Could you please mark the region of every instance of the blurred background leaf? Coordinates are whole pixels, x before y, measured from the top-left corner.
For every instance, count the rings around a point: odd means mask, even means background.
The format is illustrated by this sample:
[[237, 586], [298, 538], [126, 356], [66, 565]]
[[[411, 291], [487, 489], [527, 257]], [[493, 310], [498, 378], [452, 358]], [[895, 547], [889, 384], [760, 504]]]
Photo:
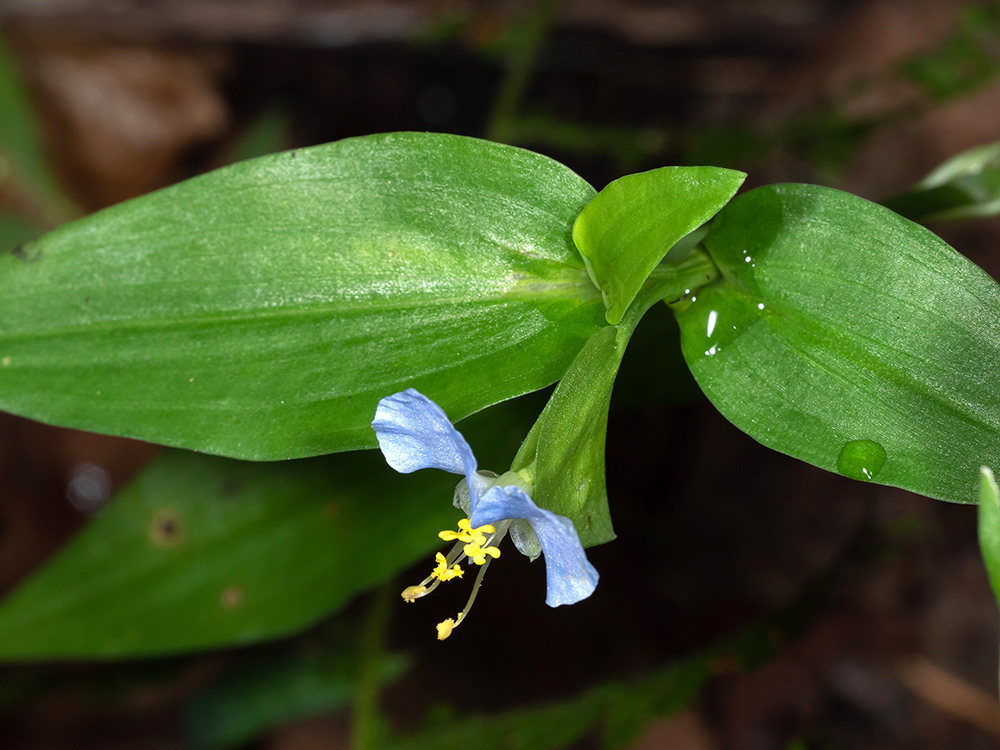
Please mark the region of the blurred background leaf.
[[137, 478], [68, 547], [0, 605], [0, 658], [7, 660], [67, 658], [114, 658], [173, 653], [269, 639], [301, 630], [343, 605], [351, 596], [385, 580], [441, 544], [436, 531], [452, 526], [457, 512], [450, 503], [455, 481], [442, 471], [404, 477], [387, 469], [380, 454], [372, 452], [277, 464], [254, 464], [178, 451], [165, 454]]
[[1000, 601], [1000, 493], [994, 476], [991, 470], [984, 466], [980, 472], [980, 485], [978, 531], [979, 543], [991, 584], [998, 601]]
[[910, 190], [882, 201], [883, 205], [914, 221], [923, 222], [989, 216], [1000, 214], [1000, 142], [977, 147], [961, 153], [948, 160], [919, 182]]
[[[171, 653], [256, 642], [298, 632], [337, 610], [352, 597], [383, 582], [421, 558], [443, 546], [436, 532], [453, 526], [461, 513], [452, 506], [456, 477], [440, 470], [401, 475], [389, 468], [378, 450], [277, 463], [244, 462], [183, 451], [167, 451], [146, 469], [57, 556], [0, 603], [0, 659], [117, 658]], [[506, 466], [541, 405], [537, 394], [492, 408], [460, 425], [485, 468]]]
[[971, 4], [963, 10], [961, 20], [956, 31], [936, 49], [904, 60], [899, 66], [900, 74], [919, 86], [932, 99], [943, 100], [962, 95], [979, 88], [994, 78], [1000, 70], [1000, 61], [996, 53], [997, 43], [1000, 39], [1000, 10], [993, 3]]
[[39, 228], [16, 217], [3, 214], [0, 214], [0, 254], [14, 251], [22, 244], [37, 237], [42, 232]]
[[40, 140], [40, 131], [32, 105], [16, 62], [9, 50], [5, 38], [0, 33], [0, 185], [8, 180], [14, 183], [15, 189], [25, 192], [27, 198], [37, 203], [38, 220], [51, 225], [70, 219], [77, 211], [63, 194], [42, 150]]
[[[295, 656], [286, 656], [255, 660], [227, 673], [193, 697], [186, 710], [186, 724], [190, 741], [193, 747], [206, 750], [221, 750], [242, 745], [267, 731], [290, 721], [330, 712], [350, 704], [354, 697], [357, 685], [357, 664], [350, 653], [307, 653]], [[385, 659], [379, 681], [386, 683], [394, 681], [407, 669], [409, 660], [400, 654]]]

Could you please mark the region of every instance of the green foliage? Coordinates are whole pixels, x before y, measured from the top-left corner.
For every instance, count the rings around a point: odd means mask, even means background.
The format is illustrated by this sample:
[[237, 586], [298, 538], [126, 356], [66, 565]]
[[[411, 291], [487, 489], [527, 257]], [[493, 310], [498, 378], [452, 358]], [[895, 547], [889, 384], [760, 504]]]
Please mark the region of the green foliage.
[[21, 245], [38, 236], [40, 230], [34, 226], [18, 218], [0, 213], [0, 254], [21, 252], [18, 249]]
[[[190, 744], [200, 750], [220, 750], [241, 745], [267, 731], [290, 721], [326, 713], [347, 706], [354, 698], [357, 681], [357, 667], [350, 655], [334, 653], [308, 653], [289, 657], [254, 660], [228, 673], [195, 696], [186, 710], [186, 722]], [[408, 660], [400, 655], [384, 660], [380, 677], [382, 682], [389, 683], [398, 678], [407, 667]]]
[[1000, 34], [1000, 13], [995, 6], [970, 6], [964, 11], [958, 30], [937, 49], [903, 61], [899, 66], [899, 73], [922, 89], [925, 94], [932, 99], [940, 101], [971, 92], [991, 81], [1000, 71], [1000, 63], [994, 51]]
[[618, 325], [604, 327], [592, 336], [562, 378], [511, 467], [533, 478], [533, 499], [541, 506], [572, 519], [585, 548], [614, 539], [605, 482], [605, 448], [608, 414], [614, 382], [627, 346], [637, 325], [650, 306], [664, 298], [673, 299], [683, 295], [688, 288], [700, 286], [715, 277], [716, 269], [702, 251], [693, 251], [681, 262], [659, 267], [633, 303], [626, 316]]
[[545, 386], [557, 380], [602, 320], [602, 304], [571, 241], [570, 226], [594, 191], [572, 171], [540, 155], [479, 140], [433, 134], [393, 134], [352, 139], [244, 162], [99, 212], [43, 236], [18, 255], [0, 256], [0, 281], [7, 292], [0, 301], [0, 408], [43, 421], [248, 459], [280, 459], [375, 446], [369, 424], [379, 398], [407, 387], [418, 387], [457, 419], [495, 403]]
[[52, 221], [64, 220], [73, 214], [74, 209], [62, 195], [41, 148], [38, 135], [39, 131], [29, 97], [16, 63], [5, 42], [0, 35], [0, 183], [10, 180], [40, 204], [39, 208], [46, 214], [45, 219]]
[[231, 163], [259, 157], [287, 149], [289, 124], [288, 117], [278, 107], [273, 107], [266, 110], [261, 114], [242, 132], [229, 149], [225, 163]]
[[544, 146], [563, 152], [578, 155], [606, 155], [612, 158], [621, 171], [626, 172], [638, 167], [656, 153], [668, 138], [662, 129], [603, 126], [562, 119], [545, 113], [535, 112], [512, 117], [505, 123], [510, 142], [537, 147]]
[[536, 708], [517, 710], [495, 716], [476, 716], [449, 723], [388, 744], [388, 750], [493, 750], [516, 748], [520, 750], [545, 750], [566, 747], [599, 729], [602, 736], [601, 748], [617, 748], [634, 741], [652, 718], [669, 715], [688, 705], [698, 694], [711, 674], [712, 657], [701, 655], [630, 682], [610, 683], [591, 690], [573, 699]]
[[995, 596], [1000, 600], [1000, 492], [993, 473], [988, 467], [984, 466], [980, 469], [979, 505], [978, 514], [978, 532], [980, 548]]
[[719, 216], [704, 242], [724, 277], [676, 307], [685, 357], [699, 385], [728, 419], [766, 445], [826, 469], [956, 502], [976, 502], [979, 492], [971, 480], [982, 461], [996, 464], [1000, 458], [1000, 288], [989, 276], [928, 231], [875, 204], [838, 191], [804, 184], [761, 187], [736, 199]]
[[923, 222], [997, 215], [1000, 211], [1000, 143], [992, 143], [965, 151], [946, 161], [908, 191], [883, 201], [883, 205], [912, 220]]
[[619, 322], [646, 280], [674, 244], [712, 217], [729, 201], [746, 177], [743, 172], [710, 167], [668, 167], [623, 177], [607, 186], [585, 208], [573, 224], [573, 239], [585, 260], [592, 280], [601, 290], [607, 310], [607, 321], [613, 325]]
[[300, 630], [341, 606], [348, 598], [384, 580], [440, 545], [436, 531], [454, 524], [456, 511], [450, 504], [455, 480], [441, 471], [403, 477], [387, 469], [378, 453], [353, 454], [277, 464], [248, 463], [178, 451], [165, 454], [117, 496], [116, 500], [60, 554], [0, 604], [0, 659], [13, 660], [48, 658], [116, 658], [171, 653], [270, 639]]

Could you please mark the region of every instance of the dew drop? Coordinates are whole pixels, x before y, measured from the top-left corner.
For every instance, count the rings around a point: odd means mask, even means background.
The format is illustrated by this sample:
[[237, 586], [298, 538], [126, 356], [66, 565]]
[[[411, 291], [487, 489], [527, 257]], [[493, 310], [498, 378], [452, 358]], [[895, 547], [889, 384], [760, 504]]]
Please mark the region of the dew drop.
[[837, 464], [837, 469], [840, 474], [853, 479], [864, 481], [873, 481], [885, 463], [887, 456], [885, 449], [879, 444], [870, 440], [854, 440], [845, 444], [838, 457]]

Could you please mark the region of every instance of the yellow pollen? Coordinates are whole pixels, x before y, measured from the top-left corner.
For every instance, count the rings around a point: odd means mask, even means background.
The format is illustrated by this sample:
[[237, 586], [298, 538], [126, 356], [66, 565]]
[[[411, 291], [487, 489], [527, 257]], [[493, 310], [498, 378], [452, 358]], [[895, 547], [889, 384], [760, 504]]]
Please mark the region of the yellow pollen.
[[449, 568], [445, 557], [442, 553], [438, 552], [435, 557], [437, 565], [430, 575], [442, 581], [447, 581], [457, 577], [462, 577], [463, 571], [459, 564], [455, 563]]
[[418, 598], [422, 596], [427, 590], [426, 586], [420, 585], [416, 586], [409, 586], [400, 594], [406, 603], [413, 603]]
[[438, 635], [438, 640], [445, 640], [450, 636], [456, 624], [454, 619], [449, 618], [438, 624], [436, 627]]

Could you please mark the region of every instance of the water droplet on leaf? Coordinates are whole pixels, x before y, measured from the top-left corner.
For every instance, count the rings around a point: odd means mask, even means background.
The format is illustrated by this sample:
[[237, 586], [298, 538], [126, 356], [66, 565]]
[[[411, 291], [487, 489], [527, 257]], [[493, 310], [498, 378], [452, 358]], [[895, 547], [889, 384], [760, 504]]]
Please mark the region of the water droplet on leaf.
[[887, 456], [885, 449], [879, 443], [869, 440], [853, 440], [844, 445], [838, 457], [837, 464], [837, 471], [846, 477], [863, 481], [873, 481], [885, 463]]

